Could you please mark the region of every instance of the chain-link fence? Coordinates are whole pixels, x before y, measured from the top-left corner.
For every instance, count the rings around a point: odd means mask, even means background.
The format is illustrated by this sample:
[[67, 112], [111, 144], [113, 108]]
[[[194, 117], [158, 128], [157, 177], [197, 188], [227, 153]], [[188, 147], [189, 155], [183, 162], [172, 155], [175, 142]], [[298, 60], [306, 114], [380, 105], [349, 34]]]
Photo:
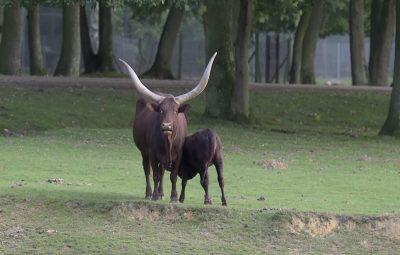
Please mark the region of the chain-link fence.
[[[263, 82], [277, 82], [282, 83], [288, 81], [288, 76], [291, 53], [290, 49], [293, 41], [293, 35], [278, 35], [274, 34], [258, 33], [258, 50], [256, 50], [256, 38], [254, 34], [249, 50], [249, 60], [251, 81], [257, 80]], [[123, 13], [124, 22], [114, 22], [114, 28], [115, 32], [113, 36], [113, 52], [116, 60], [122, 58], [132, 65], [139, 74], [146, 71], [151, 65], [155, 57], [158, 41], [158, 35], [137, 35], [134, 30], [139, 28], [132, 27], [131, 23], [127, 21], [130, 14]], [[172, 71], [175, 76], [182, 79], [189, 79], [198, 78], [203, 72], [205, 61], [205, 55], [204, 34], [199, 20], [192, 20], [190, 24], [183, 24], [182, 28], [175, 45], [172, 62]], [[349, 36], [332, 36], [318, 40], [315, 62], [315, 72], [318, 79], [342, 80], [351, 79], [351, 71], [349, 41]], [[62, 35], [62, 13], [61, 8], [41, 7], [40, 22], [41, 36], [45, 65], [50, 75], [54, 71], [60, 54]], [[24, 31], [24, 38], [22, 46], [22, 58], [23, 70], [28, 72], [29, 60], [26, 24], [26, 13], [23, 17]], [[392, 50], [392, 58], [389, 72], [393, 72], [393, 60], [394, 50]], [[369, 39], [365, 39], [365, 49], [369, 49]], [[367, 60], [369, 50], [365, 50]], [[118, 61], [114, 62], [118, 67]], [[121, 15], [121, 11], [116, 14]], [[255, 56], [258, 51], [258, 57]]]

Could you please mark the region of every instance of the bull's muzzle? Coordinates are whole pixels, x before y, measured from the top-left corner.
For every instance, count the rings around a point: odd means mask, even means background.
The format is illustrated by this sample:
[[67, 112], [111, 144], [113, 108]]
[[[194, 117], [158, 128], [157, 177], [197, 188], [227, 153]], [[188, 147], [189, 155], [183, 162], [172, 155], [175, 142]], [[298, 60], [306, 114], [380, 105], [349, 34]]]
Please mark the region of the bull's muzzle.
[[161, 129], [164, 134], [168, 134], [168, 135], [172, 134], [173, 128], [173, 127], [172, 123], [166, 122], [165, 122], [161, 124]]

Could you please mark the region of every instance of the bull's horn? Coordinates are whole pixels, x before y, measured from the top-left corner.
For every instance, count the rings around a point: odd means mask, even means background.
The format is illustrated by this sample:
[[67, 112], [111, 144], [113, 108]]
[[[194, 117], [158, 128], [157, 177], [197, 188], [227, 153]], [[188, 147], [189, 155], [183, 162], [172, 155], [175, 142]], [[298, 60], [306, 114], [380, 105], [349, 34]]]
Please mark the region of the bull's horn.
[[210, 74], [213, 62], [217, 54], [217, 52], [215, 52], [208, 64], [200, 81], [194, 89], [187, 93], [179, 96], [175, 97], [175, 101], [179, 104], [183, 104], [183, 103], [188, 101], [194, 98], [200, 94], [206, 88]]
[[164, 99], [164, 97], [156, 94], [152, 92], [143, 85], [134, 71], [129, 65], [129, 64], [124, 61], [120, 59], [119, 59], [126, 67], [128, 71], [133, 82], [133, 84], [135, 88], [139, 94], [155, 101], [158, 102]]

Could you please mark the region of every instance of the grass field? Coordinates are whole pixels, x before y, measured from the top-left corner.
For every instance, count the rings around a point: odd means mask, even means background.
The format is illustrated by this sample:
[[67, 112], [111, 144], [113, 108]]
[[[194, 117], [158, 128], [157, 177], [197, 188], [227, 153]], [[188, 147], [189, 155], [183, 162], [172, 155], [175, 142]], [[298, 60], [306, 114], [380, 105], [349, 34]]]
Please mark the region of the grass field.
[[[130, 90], [96, 89], [30, 89], [3, 87], [0, 91], [0, 188], [0, 254], [74, 254], [89, 253], [112, 254], [165, 254], [169, 253], [208, 254], [396, 254], [400, 248], [400, 141], [396, 138], [375, 136], [386, 117], [389, 95], [384, 93], [368, 92], [312, 92], [274, 91], [252, 94], [251, 106], [256, 122], [250, 125], [241, 125], [226, 121], [207, 118], [202, 115], [204, 107], [203, 97], [194, 101], [189, 116], [189, 128], [191, 132], [204, 127], [211, 127], [219, 133], [224, 144], [225, 160], [225, 179], [228, 208], [220, 207], [220, 195], [214, 168], [210, 168], [213, 205], [204, 207], [202, 189], [197, 178], [188, 183], [185, 204], [170, 205], [168, 201], [152, 202], [143, 200], [145, 184], [139, 153], [132, 142], [130, 127], [134, 110], [134, 92]], [[49, 183], [48, 179], [64, 179], [62, 184]], [[170, 181], [166, 175], [166, 195], [170, 190]]]

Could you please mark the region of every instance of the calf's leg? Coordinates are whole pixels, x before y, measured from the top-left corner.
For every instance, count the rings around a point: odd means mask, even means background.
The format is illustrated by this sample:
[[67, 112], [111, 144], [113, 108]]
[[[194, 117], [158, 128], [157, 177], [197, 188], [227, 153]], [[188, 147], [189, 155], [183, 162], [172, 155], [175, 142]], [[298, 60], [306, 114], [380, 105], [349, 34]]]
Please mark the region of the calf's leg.
[[222, 160], [216, 160], [216, 162], [214, 164], [215, 167], [217, 172], [218, 178], [219, 188], [220, 186], [221, 192], [221, 198], [222, 204], [223, 206], [227, 206], [227, 203], [224, 192], [224, 185], [223, 168], [223, 164]]
[[185, 199], [185, 190], [187, 182], [187, 178], [182, 176], [182, 188], [179, 198], [179, 202], [183, 203]]
[[203, 168], [200, 173], [200, 182], [205, 192], [204, 200], [204, 204], [212, 204], [212, 200], [211, 199], [208, 192], [209, 178], [207, 168]]

